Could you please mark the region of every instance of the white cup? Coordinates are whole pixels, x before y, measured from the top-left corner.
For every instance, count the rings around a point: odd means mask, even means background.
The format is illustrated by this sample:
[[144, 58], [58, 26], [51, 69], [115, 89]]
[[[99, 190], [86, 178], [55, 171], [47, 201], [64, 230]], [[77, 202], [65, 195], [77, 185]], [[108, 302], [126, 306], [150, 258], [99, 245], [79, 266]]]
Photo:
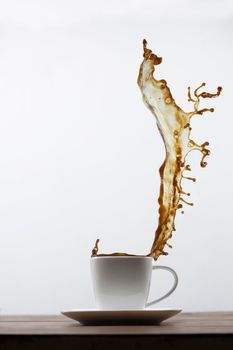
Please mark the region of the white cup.
[[[96, 304], [96, 308], [100, 310], [135, 309], [143, 309], [156, 303], [166, 298], [176, 289], [178, 282], [178, 278], [176, 272], [169, 267], [153, 265], [153, 257], [129, 256], [104, 256], [100, 257], [91, 257], [91, 272]], [[152, 271], [157, 269], [162, 269], [171, 272], [174, 278], [174, 282], [172, 288], [164, 295], [157, 299], [150, 302], [147, 302], [150, 286]]]

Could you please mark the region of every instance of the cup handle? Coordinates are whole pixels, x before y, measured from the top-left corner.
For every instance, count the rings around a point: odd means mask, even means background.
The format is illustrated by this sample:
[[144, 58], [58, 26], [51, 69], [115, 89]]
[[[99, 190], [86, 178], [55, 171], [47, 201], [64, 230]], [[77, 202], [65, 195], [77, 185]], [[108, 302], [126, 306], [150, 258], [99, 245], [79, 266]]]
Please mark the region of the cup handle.
[[172, 287], [166, 294], [159, 298], [150, 302], [146, 303], [146, 305], [144, 306], [148, 307], [166, 298], [173, 293], [176, 288], [178, 284], [178, 277], [176, 273], [172, 268], [165, 266], [158, 266], [156, 265], [152, 267], [154, 269], [152, 270], [161, 269], [169, 271], [172, 274], [174, 278], [174, 282]]

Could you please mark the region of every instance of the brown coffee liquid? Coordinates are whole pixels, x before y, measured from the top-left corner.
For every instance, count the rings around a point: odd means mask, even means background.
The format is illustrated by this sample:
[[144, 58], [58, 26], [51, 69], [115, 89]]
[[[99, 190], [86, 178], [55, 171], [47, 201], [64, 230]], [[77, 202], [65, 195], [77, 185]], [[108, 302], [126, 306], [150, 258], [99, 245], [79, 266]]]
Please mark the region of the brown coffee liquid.
[[[210, 145], [207, 141], [200, 145], [190, 138], [191, 130], [190, 124], [191, 118], [195, 115], [201, 115], [206, 111], [214, 112], [213, 108], [207, 108], [199, 109], [199, 105], [201, 98], [211, 98], [219, 96], [223, 87], [218, 87], [216, 93], [200, 92], [200, 89], [206, 85], [203, 83], [195, 89], [192, 97], [190, 87], [188, 87], [188, 101], [193, 102], [194, 106], [194, 111], [185, 113], [176, 103], [165, 80], [156, 80], [153, 75], [155, 69], [155, 65], [159, 65], [163, 59], [154, 54], [148, 49], [146, 40], [143, 39], [144, 59], [140, 67], [138, 79], [138, 84], [142, 93], [143, 101], [155, 117], [157, 125], [165, 145], [166, 155], [165, 159], [159, 170], [161, 181], [159, 199], [158, 197], [159, 209], [159, 215], [158, 226], [155, 232], [155, 236], [150, 253], [144, 256], [151, 256], [156, 261], [160, 255], [167, 255], [168, 253], [164, 251], [165, 246], [172, 247], [167, 241], [172, 237], [172, 232], [176, 230], [174, 223], [177, 210], [182, 208], [184, 204], [193, 205], [182, 196], [191, 196], [182, 187], [182, 179], [184, 178], [192, 181], [196, 181], [194, 177], [186, 176], [186, 172], [192, 171], [190, 167], [186, 162], [186, 157], [191, 150], [199, 150], [202, 154], [200, 165], [204, 168], [207, 164], [205, 160], [206, 156], [210, 153], [206, 146]], [[98, 254], [98, 246], [99, 240], [97, 239], [95, 246], [92, 251], [92, 256], [133, 256], [133, 254], [120, 253], [104, 254]]]

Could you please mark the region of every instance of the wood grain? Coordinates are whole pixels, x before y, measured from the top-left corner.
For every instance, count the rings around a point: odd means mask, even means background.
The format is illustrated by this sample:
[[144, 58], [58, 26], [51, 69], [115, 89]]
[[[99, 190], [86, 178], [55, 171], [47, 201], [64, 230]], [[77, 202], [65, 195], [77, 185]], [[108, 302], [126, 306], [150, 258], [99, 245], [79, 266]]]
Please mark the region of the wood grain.
[[182, 313], [164, 322], [158, 326], [82, 326], [77, 322], [70, 320], [64, 316], [60, 315], [34, 315], [0, 316], [0, 350], [31, 349], [49, 349], [56, 348], [57, 350], [74, 349], [109, 349], [113, 350], [147, 349], [152, 346], [159, 346], [159, 350], [171, 349], [176, 350], [209, 349], [211, 346], [215, 350], [233, 349], [233, 312], [211, 312], [207, 313]]
[[164, 322], [158, 326], [151, 325], [133, 326], [81, 326], [78, 322], [73, 321], [62, 315], [50, 315], [12, 316], [0, 316], [0, 334], [10, 334], [15, 335], [19, 334], [26, 335], [33, 334], [54, 335], [59, 334], [68, 335], [77, 334], [82, 335], [127, 334], [143, 334], [141, 335], [157, 334], [233, 334], [233, 312], [223, 312], [219, 313], [214, 312], [210, 313], [182, 313]]

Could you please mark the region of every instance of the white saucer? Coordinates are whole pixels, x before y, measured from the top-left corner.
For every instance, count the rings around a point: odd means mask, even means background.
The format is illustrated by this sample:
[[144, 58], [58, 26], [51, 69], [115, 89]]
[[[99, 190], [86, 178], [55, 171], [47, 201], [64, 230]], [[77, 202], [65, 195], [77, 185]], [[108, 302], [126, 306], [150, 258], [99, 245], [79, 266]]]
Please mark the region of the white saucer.
[[128, 324], [128, 325], [135, 324], [159, 324], [163, 321], [181, 312], [181, 309], [174, 309], [165, 308], [161, 309], [155, 309], [133, 310], [100, 310], [92, 309], [86, 310], [82, 309], [62, 311], [61, 313], [66, 316], [72, 319], [77, 321], [83, 325], [115, 325]]

